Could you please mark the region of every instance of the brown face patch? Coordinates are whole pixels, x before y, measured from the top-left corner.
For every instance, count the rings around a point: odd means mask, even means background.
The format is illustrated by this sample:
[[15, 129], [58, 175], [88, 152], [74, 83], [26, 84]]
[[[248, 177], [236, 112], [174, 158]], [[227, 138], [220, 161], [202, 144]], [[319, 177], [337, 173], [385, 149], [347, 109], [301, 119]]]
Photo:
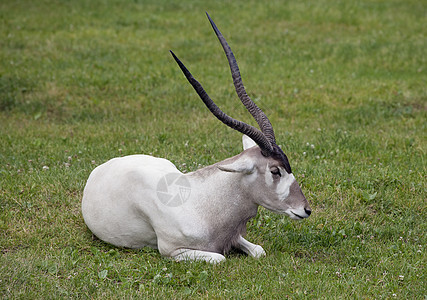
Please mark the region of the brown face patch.
[[276, 160], [280, 162], [282, 167], [285, 169], [288, 174], [291, 174], [292, 172], [291, 167], [290, 165], [287, 157], [279, 146], [275, 144], [274, 146], [273, 144], [273, 152], [271, 156]]

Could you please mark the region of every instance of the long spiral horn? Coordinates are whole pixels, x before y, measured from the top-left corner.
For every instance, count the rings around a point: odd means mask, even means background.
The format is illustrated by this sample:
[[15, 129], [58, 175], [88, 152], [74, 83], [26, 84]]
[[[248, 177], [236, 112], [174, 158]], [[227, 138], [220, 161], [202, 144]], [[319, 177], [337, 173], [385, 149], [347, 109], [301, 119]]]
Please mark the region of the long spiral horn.
[[229, 63], [230, 68], [232, 77], [236, 92], [239, 98], [244, 105], [257, 122], [261, 130], [267, 138], [272, 144], [276, 144], [274, 131], [272, 126], [268, 118], [262, 110], [251, 100], [246, 91], [243, 84], [237, 62], [233, 53], [230, 47], [224, 37], [219, 30], [207, 12], [206, 13], [208, 18], [214, 31], [218, 38], [223, 48]]
[[197, 93], [209, 110], [213, 113], [215, 117], [228, 126], [248, 136], [256, 142], [261, 149], [264, 156], [269, 156], [273, 153], [273, 149], [272, 145], [265, 135], [261, 131], [254, 127], [233, 118], [224, 113], [212, 100], [208, 95], [201, 85], [192, 75], [189, 71], [184, 65], [171, 50], [170, 52], [181, 69], [187, 79]]

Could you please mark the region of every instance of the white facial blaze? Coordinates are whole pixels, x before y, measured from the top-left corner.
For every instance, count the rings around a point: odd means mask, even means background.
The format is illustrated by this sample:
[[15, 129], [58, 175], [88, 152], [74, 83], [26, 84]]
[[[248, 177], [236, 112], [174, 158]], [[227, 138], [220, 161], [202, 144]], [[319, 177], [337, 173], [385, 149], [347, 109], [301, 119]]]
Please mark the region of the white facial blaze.
[[[277, 186], [276, 191], [277, 194], [280, 201], [282, 201], [286, 199], [289, 195], [290, 191], [290, 187], [295, 180], [295, 178], [293, 174], [288, 174], [283, 168], [279, 167], [281, 174], [280, 180]], [[271, 187], [274, 183], [274, 179], [269, 166], [266, 167], [265, 176], [265, 181], [267, 186]]]
[[269, 166], [267, 165], [265, 173], [265, 181], [267, 186], [272, 186], [273, 182], [273, 176], [270, 171], [269, 168]]
[[295, 178], [293, 174], [288, 174], [284, 169], [280, 168], [280, 169], [282, 176], [276, 190], [279, 200], [283, 201], [284, 200], [289, 196], [290, 188], [290, 187], [295, 180]]

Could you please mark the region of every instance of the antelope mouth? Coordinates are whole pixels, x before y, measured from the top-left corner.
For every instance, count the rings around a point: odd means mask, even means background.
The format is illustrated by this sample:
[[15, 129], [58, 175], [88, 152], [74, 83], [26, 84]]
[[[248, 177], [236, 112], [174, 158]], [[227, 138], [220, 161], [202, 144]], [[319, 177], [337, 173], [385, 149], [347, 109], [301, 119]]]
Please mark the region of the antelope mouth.
[[311, 210], [305, 209], [289, 209], [284, 212], [292, 219], [297, 220], [301, 220], [309, 217], [311, 213]]
[[291, 210], [292, 215], [298, 218], [299, 219], [303, 219], [306, 217], [303, 217], [297, 214], [292, 211]]

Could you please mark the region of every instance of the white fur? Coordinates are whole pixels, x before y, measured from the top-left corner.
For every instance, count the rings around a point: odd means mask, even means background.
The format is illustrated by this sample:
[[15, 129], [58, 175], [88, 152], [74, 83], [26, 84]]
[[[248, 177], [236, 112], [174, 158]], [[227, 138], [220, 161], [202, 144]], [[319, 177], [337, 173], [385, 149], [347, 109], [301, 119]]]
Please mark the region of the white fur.
[[281, 201], [285, 200], [289, 195], [290, 191], [290, 187], [295, 180], [295, 178], [293, 174], [288, 174], [283, 168], [279, 168], [282, 175], [280, 182], [277, 187], [276, 192], [278, 196]]
[[253, 173], [255, 165], [254, 166], [254, 161], [249, 158], [237, 160], [233, 162], [234, 163], [220, 165], [217, 167], [223, 171], [230, 172], [244, 173], [247, 174]]
[[290, 218], [296, 220], [300, 220], [304, 218], [307, 218], [309, 215], [305, 212], [304, 208], [299, 208], [297, 209], [287, 209], [285, 212]]
[[274, 181], [273, 176], [270, 171], [270, 167], [267, 165], [265, 169], [265, 182], [267, 186], [271, 187], [273, 185]]
[[[241, 235], [244, 231], [246, 221], [256, 215], [257, 206], [262, 205], [274, 211], [288, 214], [291, 218], [298, 219], [292, 212], [302, 217], [309, 217], [304, 211], [304, 207], [310, 207], [301, 192], [299, 203], [288, 202], [292, 199], [289, 187], [295, 180], [294, 176], [281, 170], [287, 176], [281, 180], [276, 189], [272, 189], [272, 179], [260, 179], [258, 170], [263, 170], [271, 159], [263, 157], [259, 149], [255, 148], [249, 138], [243, 138], [245, 151], [239, 155], [219, 163], [191, 173], [183, 174], [168, 160], [145, 155], [135, 155], [112, 159], [94, 169], [89, 177], [83, 193], [82, 212], [85, 221], [90, 230], [100, 239], [113, 245], [132, 248], [140, 248], [146, 246], [157, 248], [161, 254], [179, 260], [203, 260], [215, 263], [225, 259], [221, 249], [227, 250], [226, 240], [252, 257], [260, 257], [266, 254], [261, 246], [255, 245], [245, 240]], [[266, 178], [271, 175], [270, 171], [266, 170]], [[176, 186], [165, 187], [168, 183]]]

